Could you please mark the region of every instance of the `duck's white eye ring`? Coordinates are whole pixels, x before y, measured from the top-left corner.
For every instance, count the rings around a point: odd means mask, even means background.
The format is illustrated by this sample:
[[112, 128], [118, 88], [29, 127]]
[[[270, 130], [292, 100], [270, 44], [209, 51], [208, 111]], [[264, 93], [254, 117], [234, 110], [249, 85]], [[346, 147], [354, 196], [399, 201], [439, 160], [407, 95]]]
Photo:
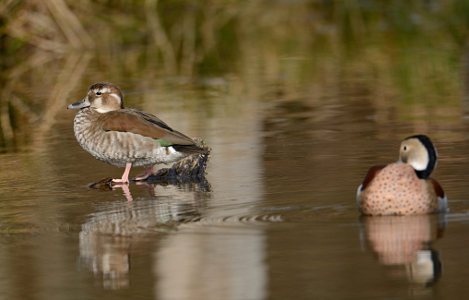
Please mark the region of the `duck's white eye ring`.
[[97, 90], [96, 95], [100, 96], [102, 94], [99, 90], [98, 92]]

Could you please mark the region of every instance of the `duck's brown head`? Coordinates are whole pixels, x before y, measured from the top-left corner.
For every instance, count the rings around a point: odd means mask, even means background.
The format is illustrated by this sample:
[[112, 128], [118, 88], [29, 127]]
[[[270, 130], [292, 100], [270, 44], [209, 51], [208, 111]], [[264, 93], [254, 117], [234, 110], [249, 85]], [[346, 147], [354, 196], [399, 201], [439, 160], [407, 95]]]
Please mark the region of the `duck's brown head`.
[[123, 95], [119, 88], [115, 85], [111, 83], [102, 82], [100, 83], [96, 83], [90, 86], [87, 93], [86, 97], [81, 100], [81, 101], [71, 104], [66, 108], [71, 109], [80, 109], [84, 108], [89, 107], [100, 113], [104, 113], [117, 110], [124, 108], [123, 101]]

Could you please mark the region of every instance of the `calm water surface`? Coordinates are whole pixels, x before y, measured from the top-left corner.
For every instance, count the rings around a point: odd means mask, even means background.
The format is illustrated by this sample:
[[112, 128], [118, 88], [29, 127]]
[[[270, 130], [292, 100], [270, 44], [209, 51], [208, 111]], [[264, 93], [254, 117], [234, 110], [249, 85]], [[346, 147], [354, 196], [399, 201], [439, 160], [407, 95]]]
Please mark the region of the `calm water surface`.
[[[82, 74], [91, 74], [65, 91], [58, 90], [52, 98], [41, 96], [44, 86], [24, 90], [31, 97], [43, 97], [49, 107], [40, 122], [32, 122], [22, 147], [0, 155], [0, 263], [0, 298], [5, 299], [129, 299], [379, 299], [434, 298], [455, 299], [468, 294], [469, 262], [467, 233], [469, 229], [469, 128], [462, 101], [451, 94], [447, 97], [450, 104], [439, 107], [423, 104], [381, 103], [379, 99], [387, 90], [375, 90], [375, 82], [368, 76], [330, 74], [321, 84], [289, 82], [288, 74], [259, 81], [251, 73], [193, 80], [175, 77], [158, 77], [144, 81], [122, 74], [111, 80], [123, 87], [129, 105], [157, 114], [171, 126], [193, 137], [202, 137], [213, 149], [207, 172], [207, 181], [173, 185], [161, 183], [129, 185], [134, 201], [128, 202], [120, 189], [106, 191], [87, 188], [87, 184], [108, 176], [119, 177], [122, 170], [97, 161], [79, 147], [73, 134], [74, 111], [66, 111], [66, 105], [82, 98], [89, 84], [102, 79], [88, 57], [84, 62]], [[439, 151], [440, 159], [435, 175], [447, 192], [451, 212], [445, 215], [383, 218], [360, 218], [355, 205], [355, 192], [370, 165], [395, 161], [400, 140], [416, 132], [431, 135]], [[308, 59], [295, 57], [291, 62], [308, 63]]]

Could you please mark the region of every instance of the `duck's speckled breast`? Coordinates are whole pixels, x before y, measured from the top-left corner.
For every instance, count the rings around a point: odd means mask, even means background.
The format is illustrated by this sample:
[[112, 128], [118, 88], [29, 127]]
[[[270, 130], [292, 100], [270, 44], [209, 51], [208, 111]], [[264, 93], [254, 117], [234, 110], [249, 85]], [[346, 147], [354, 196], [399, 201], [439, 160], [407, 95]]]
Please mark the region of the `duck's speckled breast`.
[[427, 180], [419, 179], [414, 170], [410, 165], [402, 163], [393, 163], [383, 168], [361, 194], [359, 201], [360, 210], [367, 215], [410, 215], [431, 213], [438, 210], [438, 199], [433, 188], [432, 183]]
[[77, 140], [81, 146], [93, 156], [98, 159], [118, 167], [124, 167], [126, 163], [130, 162], [135, 166], [143, 166], [161, 163], [169, 163], [174, 162], [182, 158], [187, 155], [175, 151], [172, 147], [161, 147], [160, 143], [152, 138], [129, 132], [107, 131], [103, 130], [99, 120], [101, 114], [90, 108], [84, 108], [79, 111], [75, 117], [74, 122], [74, 130]]

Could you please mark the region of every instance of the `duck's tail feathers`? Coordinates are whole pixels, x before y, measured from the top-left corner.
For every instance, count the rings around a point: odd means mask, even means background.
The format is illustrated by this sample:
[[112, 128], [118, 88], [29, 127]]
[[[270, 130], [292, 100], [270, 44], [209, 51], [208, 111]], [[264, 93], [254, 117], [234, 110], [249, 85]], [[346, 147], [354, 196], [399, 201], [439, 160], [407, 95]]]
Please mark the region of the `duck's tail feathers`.
[[196, 145], [173, 145], [170, 147], [173, 147], [176, 151], [189, 154], [202, 154], [207, 153], [208, 150], [200, 147]]

